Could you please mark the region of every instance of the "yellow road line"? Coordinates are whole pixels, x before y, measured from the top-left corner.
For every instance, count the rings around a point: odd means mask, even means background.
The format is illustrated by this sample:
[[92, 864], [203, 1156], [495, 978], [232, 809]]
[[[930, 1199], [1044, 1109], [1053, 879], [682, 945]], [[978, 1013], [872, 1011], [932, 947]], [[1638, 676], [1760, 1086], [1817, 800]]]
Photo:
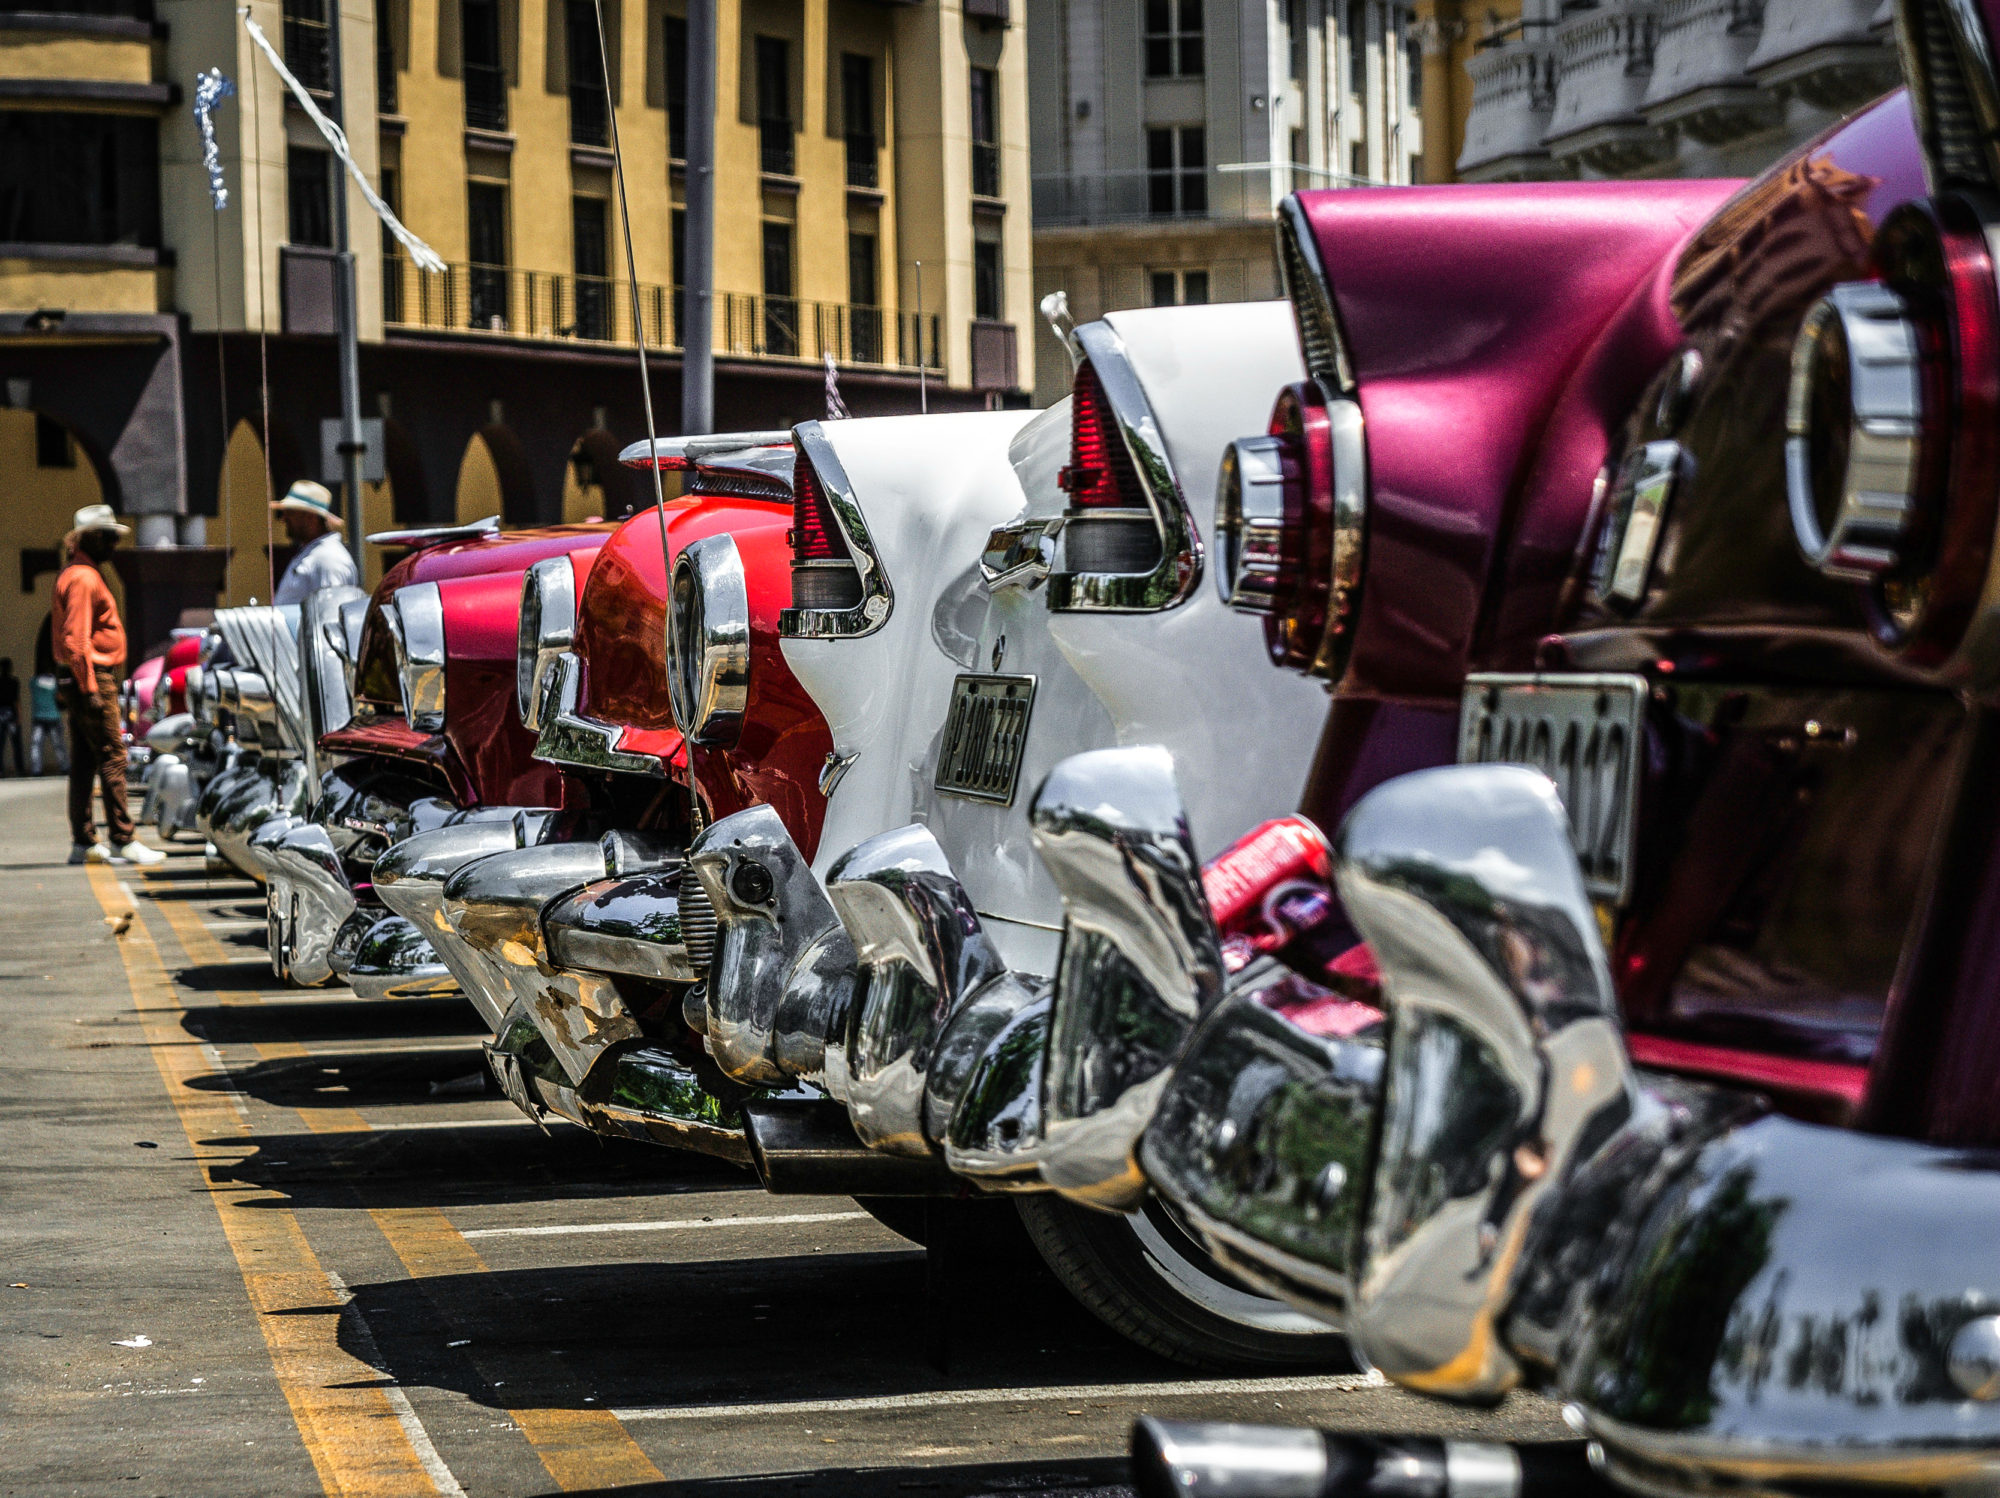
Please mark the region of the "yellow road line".
[[[146, 923], [135, 918], [117, 944], [142, 1024], [168, 1095], [204, 1176], [303, 1443], [329, 1498], [397, 1498], [440, 1493], [389, 1398], [376, 1383], [381, 1373], [340, 1349], [337, 1314], [297, 1314], [338, 1308], [342, 1302], [280, 1192], [241, 1186], [219, 1174], [240, 1157], [222, 1139], [249, 1140], [249, 1128], [231, 1094], [192, 1085], [209, 1074], [198, 1053], [173, 1043], [186, 1038], [175, 1018], [184, 1011]], [[131, 903], [110, 867], [88, 866], [89, 884], [108, 917], [133, 911]]]
[[[507, 1412], [534, 1449], [552, 1478], [566, 1491], [593, 1490], [635, 1483], [664, 1481], [664, 1476], [609, 1409], [511, 1409]], [[432, 1208], [369, 1209], [372, 1217], [413, 1279], [486, 1273], [489, 1267], [440, 1210]], [[220, 945], [191, 912], [173, 902], [160, 902], [172, 930], [192, 962], [207, 962], [206, 949], [221, 953]], [[355, 1109], [336, 1106], [294, 1110], [312, 1134], [352, 1134], [372, 1132], [369, 1122]], [[305, 1046], [293, 1041], [260, 1041], [255, 1048], [262, 1059], [294, 1059], [308, 1055]], [[239, 1001], [256, 1004], [259, 997], [246, 993]]]
[[[265, 966], [230, 954], [204, 925], [197, 914], [182, 901], [169, 900], [154, 902], [191, 963], [206, 966], [240, 966], [250, 971]], [[259, 994], [246, 990], [215, 991], [211, 996], [219, 1005], [229, 1006], [259, 1003]]]

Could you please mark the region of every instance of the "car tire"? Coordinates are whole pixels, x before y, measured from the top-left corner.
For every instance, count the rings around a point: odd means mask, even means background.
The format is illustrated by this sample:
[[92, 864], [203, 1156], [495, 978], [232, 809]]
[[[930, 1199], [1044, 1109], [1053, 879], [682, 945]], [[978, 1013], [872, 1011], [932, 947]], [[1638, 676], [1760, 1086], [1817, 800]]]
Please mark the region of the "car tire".
[[1220, 1371], [1320, 1368], [1350, 1370], [1355, 1366], [1344, 1337], [1289, 1306], [1242, 1283], [1217, 1264], [1156, 1198], [1133, 1214], [1114, 1214], [1083, 1207], [1051, 1193], [1016, 1197], [1020, 1218], [1043, 1261], [1075, 1299], [1113, 1330], [1143, 1348], [1180, 1363]]

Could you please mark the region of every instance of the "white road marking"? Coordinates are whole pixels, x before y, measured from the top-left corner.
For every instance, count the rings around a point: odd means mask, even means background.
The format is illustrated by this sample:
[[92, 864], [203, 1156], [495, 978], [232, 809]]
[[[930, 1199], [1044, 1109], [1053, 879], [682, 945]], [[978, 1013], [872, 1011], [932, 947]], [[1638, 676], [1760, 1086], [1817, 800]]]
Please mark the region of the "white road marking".
[[654, 1232], [749, 1226], [801, 1225], [853, 1220], [872, 1220], [867, 1212], [838, 1212], [789, 1214], [572, 1225], [539, 1225], [526, 1227], [478, 1229], [460, 1232], [467, 1239], [499, 1237], [567, 1236], [591, 1233]]
[[837, 1415], [857, 1412], [923, 1410], [996, 1404], [1151, 1399], [1218, 1394], [1341, 1393], [1388, 1387], [1388, 1381], [1379, 1373], [1258, 1379], [1218, 1379], [1175, 1382], [948, 1390], [900, 1395], [812, 1401], [617, 1409], [612, 1412], [623, 1422]]
[[[440, 1455], [400, 1384], [391, 1377], [380, 1386], [405, 1433], [421, 1467], [436, 1487], [442, 1498], [468, 1498]], [[377, 1368], [385, 1368], [370, 1326], [360, 1308], [352, 1305], [352, 1291], [334, 1270], [326, 1269], [324, 1273], [337, 1298], [354, 1315], [350, 1324], [363, 1359]]]

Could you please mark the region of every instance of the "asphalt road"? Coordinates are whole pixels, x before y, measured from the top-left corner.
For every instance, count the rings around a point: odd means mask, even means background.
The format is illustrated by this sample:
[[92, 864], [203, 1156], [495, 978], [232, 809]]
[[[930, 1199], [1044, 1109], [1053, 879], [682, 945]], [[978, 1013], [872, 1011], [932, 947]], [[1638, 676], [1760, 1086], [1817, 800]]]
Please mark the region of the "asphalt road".
[[483, 1081], [476, 1015], [462, 1000], [361, 1002], [345, 991], [274, 988], [264, 956], [261, 889], [207, 873], [197, 844], [177, 844], [162, 870], [67, 867], [61, 783], [0, 781], [0, 1405], [0, 1494], [473, 1495], [621, 1492], [688, 1498], [775, 1494], [1066, 1495], [1122, 1492], [1129, 1423], [1139, 1413], [1534, 1440], [1564, 1433], [1552, 1405], [1523, 1397], [1488, 1415], [1436, 1405], [1346, 1371], [1268, 1380], [1214, 1378], [1135, 1351], [1074, 1306], [1044, 1271], [1006, 1252], [934, 1261], [843, 1198], [768, 1197], [730, 1166], [527, 1123]]

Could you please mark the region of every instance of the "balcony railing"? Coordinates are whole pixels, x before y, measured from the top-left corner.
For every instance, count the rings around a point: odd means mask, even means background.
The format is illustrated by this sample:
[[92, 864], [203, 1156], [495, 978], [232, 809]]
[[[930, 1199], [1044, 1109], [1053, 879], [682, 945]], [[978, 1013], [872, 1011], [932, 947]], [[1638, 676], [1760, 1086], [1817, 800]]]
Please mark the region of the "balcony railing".
[[1210, 168], [1162, 170], [1134, 169], [1087, 174], [1036, 174], [1032, 179], [1033, 221], [1038, 225], [1080, 225], [1153, 219], [1197, 219], [1271, 211], [1268, 197], [1260, 204], [1245, 201], [1247, 178], [1228, 179]]
[[845, 137], [846, 172], [846, 185], [873, 190], [879, 186], [879, 142], [875, 136], [850, 134]]
[[972, 194], [994, 199], [1000, 196], [1000, 153], [998, 145], [992, 142], [974, 141], [971, 146]]
[[[474, 264], [453, 264], [441, 275], [425, 275], [401, 256], [384, 257], [383, 317], [393, 327], [611, 345], [634, 345], [631, 282]], [[938, 315], [895, 314], [883, 309], [750, 294], [720, 293], [715, 298], [714, 352], [721, 356], [820, 363], [829, 352], [838, 364], [893, 368], [943, 370]], [[671, 351], [681, 348], [682, 296], [664, 286], [642, 283], [637, 287], [647, 346]]]
[[572, 144], [596, 147], [609, 145], [609, 108], [606, 90], [598, 84], [572, 84], [569, 89], [570, 119], [570, 140]]
[[467, 127], [503, 132], [507, 127], [507, 80], [504, 66], [466, 62], [463, 66], [465, 101], [465, 118]]

